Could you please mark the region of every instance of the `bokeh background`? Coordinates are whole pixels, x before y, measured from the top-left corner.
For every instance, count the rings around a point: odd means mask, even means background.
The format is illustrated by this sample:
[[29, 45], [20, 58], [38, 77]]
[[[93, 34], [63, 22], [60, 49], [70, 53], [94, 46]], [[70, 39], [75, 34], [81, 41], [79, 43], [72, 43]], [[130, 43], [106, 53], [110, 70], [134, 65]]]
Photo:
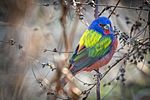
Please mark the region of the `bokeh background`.
[[[41, 88], [40, 84], [37, 83], [36, 78], [42, 79], [45, 82], [49, 83], [55, 75], [55, 71], [52, 71], [47, 67], [42, 68], [42, 65], [48, 63], [54, 65], [56, 60], [57, 61], [67, 58], [64, 53], [57, 53], [49, 51], [44, 52], [45, 49], [52, 50], [55, 48], [59, 51], [66, 51], [65, 42], [62, 32], [64, 32], [60, 19], [63, 12], [60, 4], [61, 0], [2, 0], [0, 2], [0, 100], [50, 100], [59, 99], [52, 96], [47, 95], [46, 91]], [[114, 80], [118, 74], [121, 63], [114, 67], [104, 78], [101, 83], [101, 95], [104, 100], [149, 100], [150, 96], [150, 56], [149, 51], [146, 51], [143, 62], [135, 64], [128, 62], [126, 66], [125, 80], [125, 87], [122, 86], [121, 82]], [[135, 9], [117, 8], [113, 14], [110, 19], [115, 27], [120, 31], [129, 34], [132, 26], [139, 19], [141, 24], [140, 30], [147, 24], [148, 19], [148, 15], [150, 11], [150, 0], [120, 0], [119, 6], [134, 8], [138, 8], [138, 10]], [[82, 11], [83, 15], [79, 16], [76, 13], [74, 7], [70, 6], [67, 12], [65, 24], [66, 33], [70, 41], [69, 51], [73, 51], [77, 45], [80, 38], [83, 33], [87, 28], [87, 24], [86, 23], [90, 24], [94, 19], [94, 8], [89, 5], [84, 5]], [[94, 72], [82, 72], [76, 75], [76, 77], [84, 82], [91, 83], [95, 82]], [[99, 12], [101, 12], [107, 5], [111, 5], [115, 6], [118, 0], [99, 0], [99, 4], [106, 6], [99, 6]], [[88, 96], [87, 100], [96, 100], [96, 92], [94, 87]], [[81, 82], [76, 79], [75, 78], [75, 82], [80, 89], [84, 90], [90, 87], [85, 85]], [[116, 53], [114, 57], [111, 61], [109, 65], [115, 62], [118, 56], [122, 56], [123, 52], [127, 52], [126, 47], [122, 52]], [[147, 28], [145, 35], [141, 35], [142, 38], [149, 36], [150, 29]], [[107, 16], [110, 14], [110, 10], [106, 10], [101, 16]], [[107, 70], [107, 66], [100, 69], [101, 74]], [[89, 0], [75, 0], [78, 2], [92, 2]], [[139, 10], [141, 6], [148, 11], [143, 10]], [[145, 19], [140, 21], [140, 18]], [[107, 84], [106, 87], [102, 85]], [[82, 17], [84, 18], [82, 22]], [[120, 44], [118, 48], [121, 46]]]

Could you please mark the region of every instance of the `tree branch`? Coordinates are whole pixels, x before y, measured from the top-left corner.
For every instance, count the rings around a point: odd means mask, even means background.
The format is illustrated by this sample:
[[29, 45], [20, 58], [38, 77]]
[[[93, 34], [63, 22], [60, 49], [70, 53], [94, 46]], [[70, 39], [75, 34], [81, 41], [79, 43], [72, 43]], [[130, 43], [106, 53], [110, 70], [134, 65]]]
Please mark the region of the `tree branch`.
[[[97, 100], [101, 100], [100, 86], [100, 80], [101, 78], [99, 70], [94, 70], [96, 71], [98, 75], [97, 76], [97, 83], [96, 88]], [[94, 15], [95, 19], [98, 18], [98, 7], [97, 3], [98, 5], [98, 0], [95, 0], [95, 4], [96, 4], [94, 12], [95, 12]]]
[[109, 16], [107, 17], [110, 18], [112, 14], [113, 14], [121, 0], [118, 0], [117, 4], [116, 5]]

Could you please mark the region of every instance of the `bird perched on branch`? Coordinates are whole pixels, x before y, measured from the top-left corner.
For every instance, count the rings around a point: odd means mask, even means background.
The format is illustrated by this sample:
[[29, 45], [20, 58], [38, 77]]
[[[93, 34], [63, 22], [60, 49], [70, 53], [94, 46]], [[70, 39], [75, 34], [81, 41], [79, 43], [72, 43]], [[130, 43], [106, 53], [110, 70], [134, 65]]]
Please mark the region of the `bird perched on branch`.
[[112, 57], [115, 52], [118, 43], [112, 27], [111, 22], [107, 17], [100, 17], [96, 19], [95, 19], [88, 28], [89, 29], [85, 31], [80, 39], [79, 43], [75, 51], [70, 60], [70, 64], [69, 68], [72, 74], [74, 75], [80, 72], [81, 71], [91, 71], [95, 69], [97, 70], [101, 67], [102, 67], [107, 64], [108, 64]]
[[[99, 17], [93, 21], [86, 31], [85, 31], [80, 39], [79, 43], [69, 62], [69, 67], [68, 69], [64, 68], [63, 68], [62, 72], [67, 75], [59, 82], [61, 82], [61, 86], [64, 87], [67, 83], [69, 79], [70, 82], [73, 74], [74, 76], [75, 75], [81, 71], [89, 71], [89, 72], [93, 70], [98, 71], [98, 69], [109, 63], [109, 62], [113, 56], [117, 47], [118, 42], [113, 30], [111, 23], [111, 21], [106, 17]], [[58, 86], [57, 84], [56, 89], [58, 91], [62, 90], [61, 89], [58, 82]], [[68, 74], [69, 70], [72, 74], [72, 75]], [[70, 89], [71, 91], [71, 88]]]

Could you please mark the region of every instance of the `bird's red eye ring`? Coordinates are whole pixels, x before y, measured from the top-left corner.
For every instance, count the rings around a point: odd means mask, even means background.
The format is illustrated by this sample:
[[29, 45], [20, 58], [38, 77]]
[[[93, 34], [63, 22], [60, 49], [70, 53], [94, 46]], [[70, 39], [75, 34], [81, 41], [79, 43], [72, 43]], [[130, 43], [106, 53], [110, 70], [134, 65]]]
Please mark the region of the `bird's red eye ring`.
[[99, 24], [100, 28], [101, 27], [105, 26], [103, 24]]

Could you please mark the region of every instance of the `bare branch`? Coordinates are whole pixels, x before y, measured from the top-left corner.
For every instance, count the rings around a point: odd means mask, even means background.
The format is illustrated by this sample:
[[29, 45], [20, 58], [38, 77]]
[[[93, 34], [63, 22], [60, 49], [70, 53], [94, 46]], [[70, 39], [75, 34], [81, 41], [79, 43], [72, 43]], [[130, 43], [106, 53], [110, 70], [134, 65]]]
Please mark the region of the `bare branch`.
[[114, 12], [121, 0], [118, 0], [117, 4], [116, 5], [109, 16], [107, 17], [110, 18], [111, 16]]

